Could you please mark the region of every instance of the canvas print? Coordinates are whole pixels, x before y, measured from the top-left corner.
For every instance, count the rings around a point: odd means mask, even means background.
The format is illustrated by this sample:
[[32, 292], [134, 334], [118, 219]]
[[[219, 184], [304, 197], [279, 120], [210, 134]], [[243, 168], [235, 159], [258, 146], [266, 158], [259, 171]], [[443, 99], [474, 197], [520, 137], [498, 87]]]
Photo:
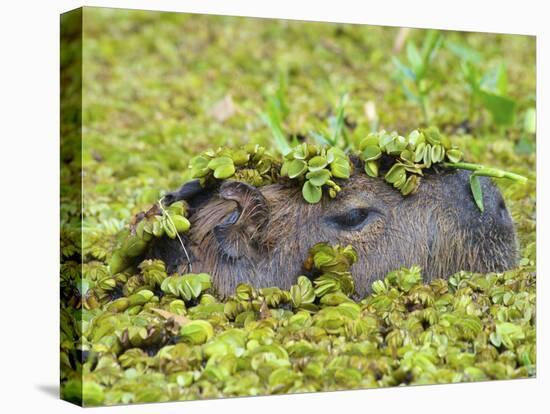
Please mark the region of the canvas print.
[[536, 167], [535, 37], [519, 35], [466, 32], [85, 7], [61, 15], [61, 336], [60, 340], [61, 398], [85, 406], [111, 405], [528, 378], [536, 376]]

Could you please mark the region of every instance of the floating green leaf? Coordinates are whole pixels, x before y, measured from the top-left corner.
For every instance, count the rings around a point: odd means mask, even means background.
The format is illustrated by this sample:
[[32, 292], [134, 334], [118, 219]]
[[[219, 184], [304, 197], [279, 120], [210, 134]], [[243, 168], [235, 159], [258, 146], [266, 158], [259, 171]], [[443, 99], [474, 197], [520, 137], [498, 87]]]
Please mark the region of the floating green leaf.
[[180, 329], [180, 334], [183, 340], [190, 343], [195, 345], [202, 344], [206, 342], [214, 335], [214, 331], [212, 325], [208, 321], [202, 320], [196, 320], [188, 323]]
[[307, 171], [308, 166], [306, 162], [300, 159], [295, 159], [290, 162], [288, 166], [288, 171], [287, 173], [290, 179], [298, 177]]
[[328, 162], [325, 156], [315, 156], [308, 161], [308, 167], [309, 171], [313, 172], [318, 171], [323, 169], [327, 166]]
[[195, 274], [190, 273], [182, 276], [172, 276], [165, 278], [160, 287], [163, 292], [168, 293], [181, 298], [187, 301], [198, 298], [203, 291], [211, 287], [210, 275], [205, 273]]
[[306, 177], [313, 186], [320, 187], [328, 182], [331, 176], [331, 174], [328, 170], [324, 169], [320, 169], [322, 170], [317, 170], [310, 172], [306, 175]]
[[309, 180], [304, 183], [302, 190], [302, 194], [304, 198], [308, 203], [313, 204], [318, 203], [320, 200], [322, 196], [322, 191], [320, 187], [313, 184], [312, 184]]

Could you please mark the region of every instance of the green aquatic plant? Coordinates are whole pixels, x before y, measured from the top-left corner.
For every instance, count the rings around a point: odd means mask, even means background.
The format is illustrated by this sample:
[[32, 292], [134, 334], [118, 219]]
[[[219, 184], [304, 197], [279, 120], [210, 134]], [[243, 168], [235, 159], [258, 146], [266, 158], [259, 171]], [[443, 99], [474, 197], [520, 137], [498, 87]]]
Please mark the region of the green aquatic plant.
[[434, 85], [429, 75], [429, 72], [434, 58], [442, 41], [442, 37], [437, 30], [429, 30], [424, 37], [420, 51], [414, 41], [409, 39], [406, 46], [407, 64], [402, 63], [400, 59], [393, 55], [393, 61], [394, 65], [397, 70], [397, 78], [406, 97], [420, 106], [425, 122], [429, 123], [431, 119], [431, 111], [429, 103], [429, 95]]
[[514, 122], [516, 113], [517, 102], [508, 95], [508, 81], [506, 67], [503, 63], [481, 75], [479, 66], [470, 60], [464, 60], [461, 65], [462, 75], [471, 93], [470, 104], [470, 113], [473, 112], [475, 103], [480, 105], [490, 113], [492, 118], [497, 125], [502, 126], [509, 126]]
[[335, 111], [335, 115], [329, 117], [329, 123], [328, 128], [325, 128], [319, 131], [311, 131], [310, 133], [317, 143], [321, 145], [324, 145], [346, 149], [350, 147], [349, 139], [344, 128], [345, 124], [345, 108], [349, 101], [349, 96], [347, 93], [341, 95]]
[[204, 184], [211, 180], [216, 179], [220, 180], [229, 179], [234, 179], [246, 182], [252, 185], [259, 186], [272, 183], [276, 177], [276, 173], [275, 168], [277, 164], [275, 159], [265, 148], [258, 145], [247, 144], [242, 148], [233, 150], [220, 148], [216, 151], [210, 150], [206, 151], [192, 159], [189, 164], [193, 178], [198, 178]]
[[279, 72], [278, 81], [274, 93], [266, 95], [267, 107], [266, 111], [260, 113], [261, 118], [271, 132], [273, 140], [274, 146], [279, 153], [283, 156], [287, 155], [291, 150], [292, 146], [287, 139], [284, 133], [284, 122], [289, 113], [289, 109], [286, 101], [287, 87], [287, 74], [284, 72]]
[[317, 274], [313, 282], [315, 287], [315, 295], [322, 300], [329, 294], [337, 295], [342, 292], [347, 297], [354, 293], [354, 285], [353, 278], [350, 271], [351, 266], [357, 261], [357, 253], [352, 246], [340, 247], [342, 246], [331, 246], [326, 243], [319, 243], [311, 248], [304, 267], [311, 270], [315, 274]]
[[[308, 203], [315, 204], [321, 200], [325, 188], [331, 198], [335, 198], [345, 180], [351, 176], [352, 166], [349, 155], [338, 147], [303, 143], [293, 147], [282, 160], [270, 155], [263, 148], [256, 146], [247, 146], [243, 149], [232, 150], [226, 149], [210, 150], [192, 159], [190, 165], [194, 178], [199, 178], [204, 185], [211, 179], [235, 179], [259, 186], [273, 183], [285, 177], [300, 183], [303, 197]], [[369, 134], [360, 141], [358, 156], [365, 163], [364, 172], [371, 177], [379, 177], [382, 161], [391, 160], [391, 166], [384, 174], [384, 180], [400, 191], [405, 196], [415, 192], [420, 184], [424, 171], [436, 165], [449, 168], [469, 170], [473, 172], [470, 179], [472, 194], [479, 209], [483, 212], [483, 199], [478, 176], [487, 176], [525, 182], [525, 177], [495, 168], [462, 162], [463, 152], [434, 126], [428, 128], [416, 129], [409, 133], [406, 137], [394, 132], [389, 133], [384, 130]]]
[[360, 156], [365, 163], [365, 172], [372, 177], [378, 177], [382, 155], [391, 156], [395, 160], [391, 168], [384, 174], [384, 180], [399, 190], [404, 196], [416, 191], [420, 182], [420, 178], [423, 174], [423, 170], [431, 167], [446, 160], [452, 163], [459, 162], [463, 155], [459, 149], [452, 145], [449, 139], [441, 135], [437, 128], [432, 127], [426, 129], [414, 130], [406, 137], [400, 136], [396, 132], [390, 133], [384, 131], [370, 134], [360, 142]]
[[198, 298], [200, 296], [201, 292], [211, 287], [210, 275], [203, 273], [199, 274], [189, 274], [181, 276], [170, 276], [164, 279], [160, 287], [163, 292], [170, 294], [176, 297], [179, 297], [186, 301]]
[[190, 227], [190, 223], [185, 216], [186, 212], [186, 208], [183, 202], [177, 202], [165, 209], [161, 200], [146, 212], [140, 212], [133, 219], [129, 227], [118, 234], [119, 246], [113, 253], [109, 261], [110, 270], [112, 274], [120, 273], [129, 267], [135, 262], [135, 258], [143, 254], [148, 246], [148, 242], [155, 237], [159, 238], [165, 235], [173, 239], [180, 238], [180, 233], [184, 233], [188, 231]]
[[[459, 272], [447, 281], [440, 279], [424, 282], [421, 268], [417, 266], [394, 271], [372, 285], [372, 294], [360, 301], [350, 299], [346, 273], [357, 259], [353, 248], [323, 244], [313, 246], [304, 266], [312, 276], [300, 276], [289, 291], [276, 288], [255, 289], [248, 285], [239, 285], [231, 298], [222, 303], [210, 295], [207, 275], [186, 275], [173, 277], [200, 280], [201, 286], [186, 307], [179, 298], [181, 284], [165, 277], [163, 284], [172, 285], [162, 297], [147, 289], [104, 303], [84, 325], [79, 342], [84, 345], [86, 356], [81, 358], [82, 380], [75, 376], [62, 386], [62, 394], [73, 402], [82, 397], [81, 384], [87, 384], [83, 397], [87, 405], [203, 398], [206, 392], [212, 396], [255, 395], [270, 393], [328, 390], [523, 377], [534, 374], [536, 361], [534, 341], [535, 329], [535, 275], [527, 268], [485, 275]], [[73, 369], [75, 351], [68, 348], [62, 351], [69, 373]], [[336, 290], [316, 289], [327, 274]], [[128, 300], [129, 306], [115, 310], [111, 306], [122, 299]], [[154, 263], [146, 262], [139, 267], [151, 271]]]
[[351, 171], [351, 163], [347, 156], [343, 151], [336, 147], [325, 148], [316, 146], [311, 144], [304, 143], [294, 148], [285, 158], [280, 170], [280, 176], [303, 182], [302, 189], [302, 195], [307, 202], [313, 204], [318, 203], [321, 199], [323, 192], [323, 188], [328, 188], [328, 193], [331, 198], [335, 198], [341, 187], [332, 179], [346, 179], [350, 177]]
[[[287, 102], [288, 74], [285, 72], [280, 72], [278, 78], [278, 82], [274, 92], [266, 95], [266, 110], [260, 113], [260, 117], [271, 133], [274, 147], [281, 156], [286, 157], [298, 143], [296, 136], [289, 135], [292, 139], [288, 139], [285, 133], [285, 122], [290, 112]], [[340, 96], [335, 109], [335, 114], [328, 117], [328, 126], [321, 126], [319, 130], [313, 130], [308, 133], [318, 144], [345, 149], [350, 148], [350, 143], [349, 138], [345, 130], [345, 108], [349, 101], [349, 95], [345, 93]]]

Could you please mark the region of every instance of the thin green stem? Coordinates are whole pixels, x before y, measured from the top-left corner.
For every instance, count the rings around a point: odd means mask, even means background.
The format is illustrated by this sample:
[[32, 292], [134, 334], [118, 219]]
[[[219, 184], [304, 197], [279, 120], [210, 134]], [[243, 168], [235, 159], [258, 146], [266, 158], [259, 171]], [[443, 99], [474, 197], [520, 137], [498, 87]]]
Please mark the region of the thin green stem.
[[529, 179], [521, 175], [505, 171], [495, 168], [486, 167], [482, 165], [478, 164], [469, 163], [461, 162], [454, 163], [444, 162], [443, 166], [447, 167], [472, 171], [477, 175], [482, 176], [487, 176], [497, 178], [505, 178], [520, 182], [525, 182]]

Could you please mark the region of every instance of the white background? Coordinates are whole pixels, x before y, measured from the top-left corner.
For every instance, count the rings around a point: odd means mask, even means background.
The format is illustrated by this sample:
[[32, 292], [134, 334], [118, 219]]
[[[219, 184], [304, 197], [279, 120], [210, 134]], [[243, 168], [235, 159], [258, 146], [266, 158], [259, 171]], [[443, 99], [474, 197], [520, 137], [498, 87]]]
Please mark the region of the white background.
[[537, 379], [467, 384], [327, 393], [276, 397], [265, 397], [92, 409], [87, 412], [135, 413], [163, 412], [286, 412], [378, 412], [391, 413], [401, 410], [407, 413], [529, 413], [548, 412], [550, 403], [548, 320], [549, 311], [548, 254], [547, 220], [542, 212], [548, 213], [548, 158], [550, 53], [549, 46], [548, 12], [544, 0], [500, 1], [465, 0], [301, 1], [183, 1], [152, 0], [79, 2], [70, 0], [40, 1], [11, 0], [2, 2], [0, 13], [0, 365], [0, 411], [7, 413], [29, 412], [54, 413], [75, 412], [80, 409], [57, 399], [58, 355], [58, 246], [59, 67], [59, 13], [84, 5], [90, 5], [299, 19], [529, 34], [537, 34], [538, 194], [538, 328]]

